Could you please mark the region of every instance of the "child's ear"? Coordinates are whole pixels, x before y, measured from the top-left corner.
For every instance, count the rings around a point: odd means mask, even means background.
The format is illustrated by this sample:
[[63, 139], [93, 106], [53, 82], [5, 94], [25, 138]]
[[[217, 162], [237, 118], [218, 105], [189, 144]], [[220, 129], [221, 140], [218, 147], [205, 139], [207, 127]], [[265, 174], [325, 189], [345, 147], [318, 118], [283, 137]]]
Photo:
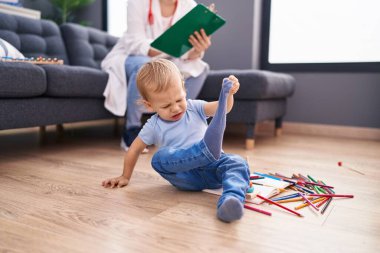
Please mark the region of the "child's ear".
[[154, 110], [151, 104], [151, 103], [146, 100], [141, 99], [143, 100], [141, 100], [142, 103], [148, 111], [153, 112], [154, 112]]

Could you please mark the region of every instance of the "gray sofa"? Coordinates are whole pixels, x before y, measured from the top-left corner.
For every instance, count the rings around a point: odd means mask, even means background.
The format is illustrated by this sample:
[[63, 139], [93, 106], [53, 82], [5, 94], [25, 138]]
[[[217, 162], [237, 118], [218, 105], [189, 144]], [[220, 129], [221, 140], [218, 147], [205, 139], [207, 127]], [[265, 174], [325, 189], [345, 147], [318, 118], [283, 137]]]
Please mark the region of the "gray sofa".
[[[54, 23], [46, 20], [36, 20], [15, 16], [0, 13], [0, 38], [7, 41], [28, 57], [35, 57], [58, 58], [64, 60], [65, 65], [35, 65], [27, 63], [18, 63], [0, 62], [0, 130], [18, 128], [52, 125], [75, 122], [111, 118], [116, 118], [103, 107], [104, 99], [102, 95], [108, 78], [108, 74], [100, 70], [100, 62], [116, 42], [117, 38], [97, 29], [84, 27], [74, 24], [65, 24], [59, 27]], [[218, 99], [220, 83], [225, 75], [234, 74], [240, 79], [241, 87], [235, 98], [235, 105], [232, 111], [228, 114], [227, 122], [245, 123], [247, 127], [247, 147], [253, 147], [254, 139], [254, 127], [256, 123], [265, 120], [276, 120], [276, 128], [280, 128], [282, 119], [286, 112], [286, 99], [294, 93], [295, 86], [294, 79], [289, 75], [257, 70], [222, 70], [211, 71], [199, 96], [200, 99], [213, 100]]]

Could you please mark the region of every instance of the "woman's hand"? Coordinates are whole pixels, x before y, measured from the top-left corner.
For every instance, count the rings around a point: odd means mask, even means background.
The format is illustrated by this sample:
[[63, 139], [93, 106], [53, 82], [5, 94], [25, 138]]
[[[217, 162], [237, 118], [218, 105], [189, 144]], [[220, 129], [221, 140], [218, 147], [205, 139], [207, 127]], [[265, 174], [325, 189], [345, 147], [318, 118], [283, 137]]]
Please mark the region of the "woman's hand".
[[216, 7], [214, 3], [211, 3], [208, 7], [209, 10], [215, 13], [217, 12], [216, 9]]
[[148, 52], [148, 56], [150, 57], [154, 57], [160, 55], [162, 52], [152, 48], [150, 48]]
[[194, 34], [190, 35], [189, 40], [190, 44], [194, 47], [190, 51], [188, 57], [189, 60], [195, 59], [201, 56], [211, 45], [211, 37], [206, 35], [206, 34], [203, 28], [199, 32], [195, 30]]
[[[201, 28], [200, 32], [196, 31], [193, 35], [190, 35], [189, 40], [190, 44], [194, 47], [193, 48], [189, 53], [188, 58], [190, 60], [195, 59], [201, 57], [204, 52], [211, 46], [211, 36], [207, 36], [203, 28], [202, 30]], [[215, 13], [216, 13], [215, 3], [211, 3], [208, 7], [209, 10]]]
[[107, 179], [102, 182], [102, 186], [106, 188], [124, 187], [124, 186], [128, 185], [129, 181], [129, 179], [123, 176], [119, 176], [119, 177], [108, 179]]

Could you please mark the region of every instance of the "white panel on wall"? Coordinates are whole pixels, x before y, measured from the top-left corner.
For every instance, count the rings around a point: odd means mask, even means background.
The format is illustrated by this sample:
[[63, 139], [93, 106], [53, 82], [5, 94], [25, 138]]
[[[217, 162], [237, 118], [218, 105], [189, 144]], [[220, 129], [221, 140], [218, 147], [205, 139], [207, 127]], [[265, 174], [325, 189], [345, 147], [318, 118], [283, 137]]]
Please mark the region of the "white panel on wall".
[[273, 64], [280, 63], [333, 63], [356, 62], [380, 62], [380, 0], [271, 0], [271, 7], [270, 33], [269, 50], [269, 62]]

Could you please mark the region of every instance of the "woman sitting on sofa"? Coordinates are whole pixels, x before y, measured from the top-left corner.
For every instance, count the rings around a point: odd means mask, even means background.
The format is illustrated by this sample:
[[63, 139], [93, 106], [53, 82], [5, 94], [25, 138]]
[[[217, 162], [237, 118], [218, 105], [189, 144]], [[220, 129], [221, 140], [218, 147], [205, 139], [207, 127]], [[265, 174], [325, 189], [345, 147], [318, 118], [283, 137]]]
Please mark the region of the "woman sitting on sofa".
[[[141, 129], [141, 118], [144, 111], [144, 107], [136, 102], [141, 98], [136, 86], [136, 75], [140, 67], [145, 63], [154, 58], [160, 57], [161, 52], [150, 47], [150, 43], [165, 31], [194, 7], [196, 6], [195, 0], [128, 0], [127, 23], [127, 30], [103, 61], [101, 66], [109, 75], [108, 83], [104, 92], [105, 100], [105, 107], [114, 114], [120, 116], [124, 116], [126, 111], [126, 120], [121, 145], [126, 151]], [[204, 53], [209, 47], [211, 43], [210, 39], [202, 29], [190, 36], [189, 41], [193, 47], [192, 49], [180, 58], [168, 58], [177, 65], [185, 79], [185, 84], [187, 92], [187, 97], [193, 99], [197, 97], [202, 87], [208, 72], [209, 67], [202, 59]], [[214, 10], [214, 5], [211, 5], [209, 9]]]

